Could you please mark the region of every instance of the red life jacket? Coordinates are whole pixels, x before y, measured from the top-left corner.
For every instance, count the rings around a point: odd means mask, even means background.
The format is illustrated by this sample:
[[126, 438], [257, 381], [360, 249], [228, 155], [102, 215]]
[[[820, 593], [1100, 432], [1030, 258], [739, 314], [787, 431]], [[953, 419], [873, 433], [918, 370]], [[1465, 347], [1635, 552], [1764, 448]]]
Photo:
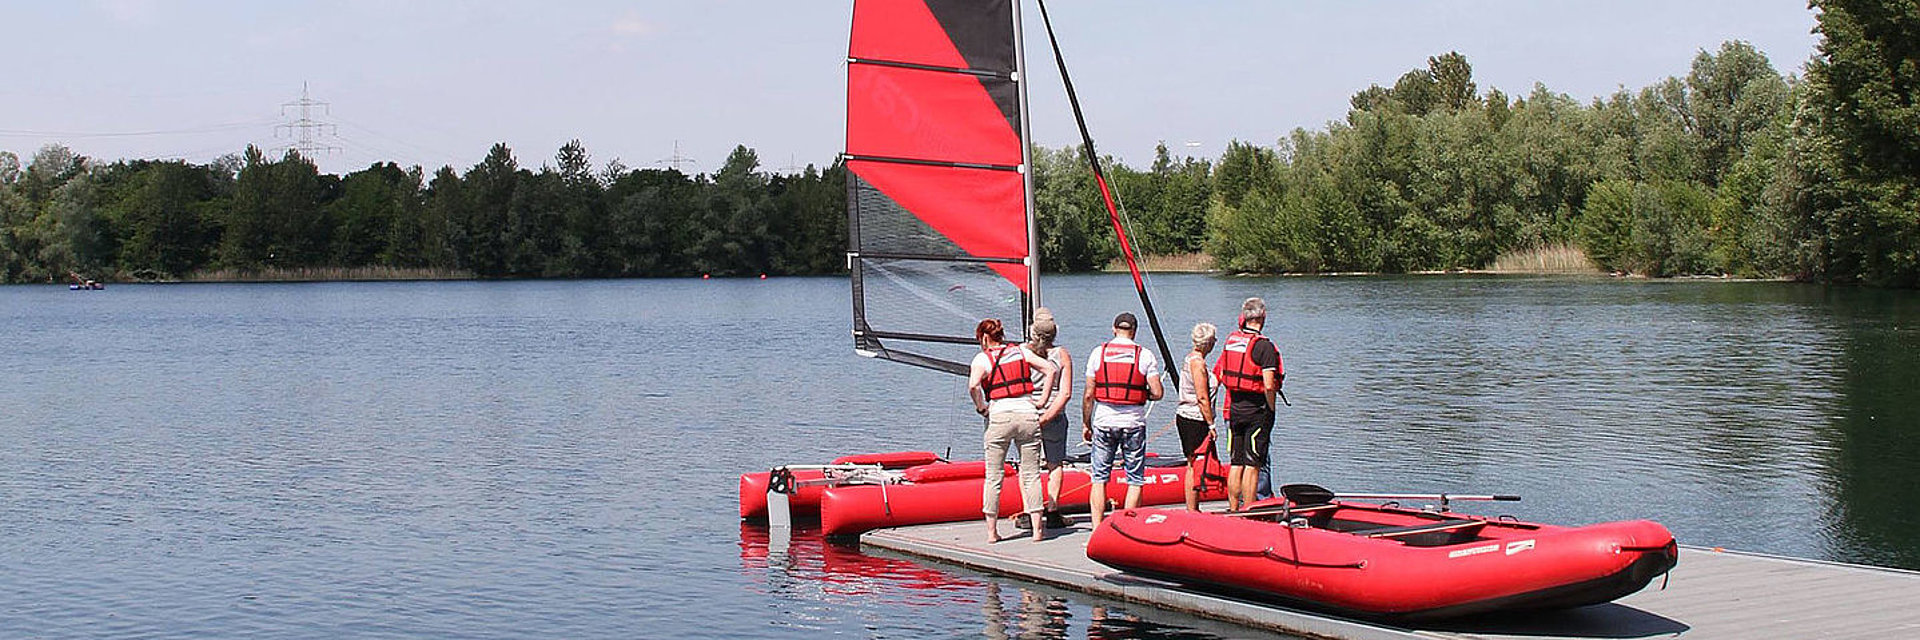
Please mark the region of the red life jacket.
[[1263, 336], [1243, 329], [1230, 334], [1224, 342], [1222, 353], [1216, 364], [1216, 372], [1220, 378], [1223, 386], [1231, 391], [1261, 393], [1265, 391], [1262, 369], [1251, 357], [1251, 352], [1257, 344], [1268, 339]]
[[1144, 405], [1148, 398], [1149, 389], [1146, 377], [1139, 369], [1138, 362], [1142, 350], [1140, 346], [1109, 343], [1102, 344], [1099, 365], [1096, 373], [1091, 394], [1096, 401], [1119, 405]]
[[1018, 345], [1001, 345], [999, 348], [986, 350], [990, 368], [982, 384], [986, 396], [989, 401], [999, 399], [1029, 396], [1034, 390], [1031, 368], [1026, 360], [1024, 350]]

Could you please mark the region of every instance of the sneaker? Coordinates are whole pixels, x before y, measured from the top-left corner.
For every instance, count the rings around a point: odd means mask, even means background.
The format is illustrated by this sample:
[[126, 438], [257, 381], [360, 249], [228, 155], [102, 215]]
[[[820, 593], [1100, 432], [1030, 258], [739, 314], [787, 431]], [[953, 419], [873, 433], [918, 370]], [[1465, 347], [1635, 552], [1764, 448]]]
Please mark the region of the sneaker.
[[1060, 529], [1072, 526], [1058, 511], [1049, 511], [1044, 513], [1044, 525], [1050, 529]]

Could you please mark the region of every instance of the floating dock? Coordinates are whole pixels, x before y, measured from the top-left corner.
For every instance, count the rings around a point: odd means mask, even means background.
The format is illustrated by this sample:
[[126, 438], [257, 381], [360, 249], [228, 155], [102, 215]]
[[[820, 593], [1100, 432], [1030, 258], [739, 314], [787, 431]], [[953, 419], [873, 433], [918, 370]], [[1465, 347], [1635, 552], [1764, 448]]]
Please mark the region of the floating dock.
[[1084, 515], [1076, 518], [1074, 528], [1049, 531], [1047, 540], [1035, 542], [1003, 520], [1002, 535], [1021, 534], [990, 545], [983, 540], [984, 523], [973, 521], [874, 531], [860, 537], [864, 545], [1124, 601], [1145, 604], [1244, 625], [1310, 637], [1349, 640], [1401, 639], [1506, 640], [1681, 638], [1700, 640], [1741, 640], [1781, 638], [1920, 638], [1920, 572], [1898, 570], [1686, 547], [1664, 586], [1658, 578], [1646, 589], [1612, 603], [1562, 611], [1498, 615], [1424, 624], [1411, 628], [1351, 619], [1186, 588], [1172, 583], [1129, 575], [1089, 560], [1083, 551], [1090, 532]]

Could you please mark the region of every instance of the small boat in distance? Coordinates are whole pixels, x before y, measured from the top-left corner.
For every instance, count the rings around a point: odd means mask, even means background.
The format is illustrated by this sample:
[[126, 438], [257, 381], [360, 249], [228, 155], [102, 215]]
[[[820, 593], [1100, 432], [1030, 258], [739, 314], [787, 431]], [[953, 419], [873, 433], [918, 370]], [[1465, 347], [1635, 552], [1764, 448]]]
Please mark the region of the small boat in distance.
[[105, 286], [103, 283], [90, 279], [86, 279], [74, 272], [69, 272], [70, 279], [74, 282], [68, 286], [69, 290], [79, 291], [86, 290], [104, 290]]

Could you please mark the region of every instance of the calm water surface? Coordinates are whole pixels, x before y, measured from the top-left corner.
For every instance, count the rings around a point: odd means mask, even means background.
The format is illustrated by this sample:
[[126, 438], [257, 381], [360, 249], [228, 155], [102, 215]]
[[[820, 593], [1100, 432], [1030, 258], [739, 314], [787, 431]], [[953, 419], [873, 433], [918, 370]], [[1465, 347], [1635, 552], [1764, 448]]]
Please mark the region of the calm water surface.
[[[851, 355], [844, 279], [128, 286], [83, 293], [52, 287], [0, 287], [0, 580], [0, 637], [528, 637], [1248, 637], [1246, 630], [801, 539], [791, 554], [768, 557], [763, 531], [736, 522], [736, 474], [857, 451], [932, 449], [977, 456], [979, 426], [956, 378]], [[1920, 295], [1788, 284], [1505, 278], [1242, 279], [1162, 275], [1155, 300], [1177, 341], [1196, 320], [1228, 324], [1242, 296], [1267, 296], [1289, 376], [1275, 452], [1282, 478], [1355, 491], [1513, 492], [1526, 498], [1501, 510], [1523, 518], [1570, 523], [1645, 517], [1665, 522], [1686, 543], [1920, 569], [1920, 486], [1909, 475], [1920, 461]], [[1104, 337], [1107, 321], [1133, 299], [1125, 276], [1050, 277], [1047, 299], [1063, 321], [1062, 341], [1080, 354]], [[1178, 439], [1161, 431], [1153, 446], [1171, 453]]]

